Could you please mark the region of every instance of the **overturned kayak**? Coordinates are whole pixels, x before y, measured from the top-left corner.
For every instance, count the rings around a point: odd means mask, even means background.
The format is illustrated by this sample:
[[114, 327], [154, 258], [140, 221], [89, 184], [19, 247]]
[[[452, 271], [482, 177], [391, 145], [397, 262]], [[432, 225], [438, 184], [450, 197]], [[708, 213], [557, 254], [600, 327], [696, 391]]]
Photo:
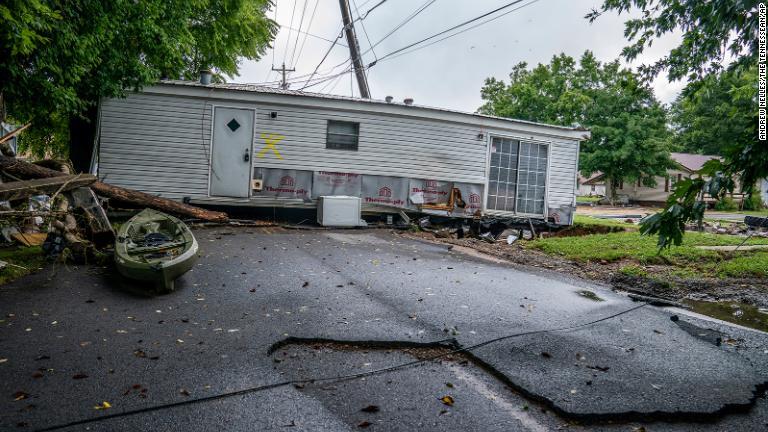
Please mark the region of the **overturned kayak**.
[[164, 213], [150, 209], [144, 209], [119, 228], [115, 245], [115, 260], [119, 273], [130, 279], [153, 283], [156, 292], [171, 292], [174, 288], [174, 280], [191, 269], [197, 257], [198, 244], [189, 228], [179, 219]]

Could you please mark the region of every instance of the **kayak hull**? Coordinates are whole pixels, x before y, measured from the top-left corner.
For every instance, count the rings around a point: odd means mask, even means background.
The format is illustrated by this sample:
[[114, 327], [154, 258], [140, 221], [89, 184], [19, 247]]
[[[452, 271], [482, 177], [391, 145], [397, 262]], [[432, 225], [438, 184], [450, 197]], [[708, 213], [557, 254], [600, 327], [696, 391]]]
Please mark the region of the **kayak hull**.
[[[166, 293], [174, 290], [174, 281], [193, 267], [197, 259], [198, 243], [187, 226], [177, 218], [157, 211], [146, 209], [132, 218], [119, 229], [115, 246], [115, 261], [118, 272], [124, 277], [151, 285], [151, 290], [160, 293]], [[150, 238], [153, 242], [149, 247], [144, 244], [146, 238]]]

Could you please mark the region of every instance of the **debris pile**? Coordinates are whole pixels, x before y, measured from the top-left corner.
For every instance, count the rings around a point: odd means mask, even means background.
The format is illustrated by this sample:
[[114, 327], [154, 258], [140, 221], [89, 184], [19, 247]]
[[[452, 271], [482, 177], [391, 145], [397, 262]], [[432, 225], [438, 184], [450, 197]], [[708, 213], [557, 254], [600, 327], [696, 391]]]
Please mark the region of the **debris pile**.
[[476, 238], [491, 243], [502, 241], [512, 244], [519, 239], [530, 240], [567, 227], [537, 219], [522, 217], [478, 217], [470, 219], [443, 218], [431, 216], [425, 216], [417, 220], [417, 226], [421, 231], [430, 232], [439, 238], [454, 238], [459, 239], [469, 237]]
[[701, 226], [694, 224], [690, 224], [686, 226], [686, 230], [691, 231], [700, 231], [713, 234], [733, 235], [761, 237], [768, 238], [768, 218], [750, 216], [746, 216], [743, 222], [737, 220], [729, 221], [711, 221], [703, 220]]
[[99, 256], [101, 250], [114, 246], [115, 233], [107, 216], [106, 208], [149, 208], [208, 222], [225, 222], [229, 218], [225, 213], [208, 210], [136, 191], [107, 184], [99, 181], [97, 177], [89, 174], [72, 174], [68, 164], [56, 161], [45, 161], [30, 163], [11, 157], [0, 155], [0, 240], [5, 243], [18, 243], [25, 246], [40, 246], [49, 258], [72, 259], [76, 262], [84, 262]]

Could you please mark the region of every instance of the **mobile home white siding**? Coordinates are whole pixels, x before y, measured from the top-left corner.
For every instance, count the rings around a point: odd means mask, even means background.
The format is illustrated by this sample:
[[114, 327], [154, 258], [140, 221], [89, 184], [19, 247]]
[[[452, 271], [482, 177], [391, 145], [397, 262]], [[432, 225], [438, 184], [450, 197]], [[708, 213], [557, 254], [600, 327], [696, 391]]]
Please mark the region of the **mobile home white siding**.
[[[255, 113], [254, 141], [252, 162], [254, 167], [322, 171], [352, 172], [362, 174], [459, 182], [487, 186], [489, 142], [494, 135], [550, 143], [546, 207], [574, 205], [579, 140], [583, 132], [437, 110], [426, 112], [423, 108], [316, 97], [217, 89], [202, 86], [165, 84], [130, 94], [125, 99], [105, 99], [100, 106], [99, 178], [110, 183], [173, 199], [188, 197], [192, 200], [249, 203], [256, 205], [265, 202], [263, 198], [236, 199], [209, 196], [209, 174], [211, 151], [211, 121], [217, 106], [253, 109]], [[326, 149], [327, 120], [351, 121], [360, 123], [358, 151]], [[283, 138], [278, 145], [282, 159], [267, 151], [262, 157], [255, 157], [265, 144], [261, 134], [280, 134]]]

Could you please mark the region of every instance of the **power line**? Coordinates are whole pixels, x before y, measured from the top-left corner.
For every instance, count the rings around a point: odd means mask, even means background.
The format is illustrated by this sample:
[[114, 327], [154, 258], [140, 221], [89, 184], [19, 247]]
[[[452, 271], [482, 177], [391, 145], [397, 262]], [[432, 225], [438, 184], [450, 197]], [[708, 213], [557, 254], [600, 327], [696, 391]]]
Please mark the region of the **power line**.
[[371, 51], [389, 37], [425, 10], [430, 6], [438, 0], [428, 0], [420, 6], [415, 10], [404, 20], [400, 23], [383, 37], [371, 46], [369, 49], [362, 53], [363, 55]]
[[299, 0], [294, 0], [291, 18], [289, 29], [289, 32], [284, 52], [283, 61], [284, 64], [287, 57], [287, 55], [288, 49], [290, 45], [290, 41], [292, 33], [292, 28], [294, 20], [295, 12], [298, 1]]
[[[274, 45], [272, 48], [272, 65], [274, 68], [276, 47]], [[277, 3], [275, 3], [274, 6], [275, 7], [274, 12], [274, 22], [277, 23]], [[264, 81], [268, 81], [273, 71], [270, 69]]]
[[[289, 62], [292, 66], [295, 66], [294, 61], [295, 56], [301, 34], [297, 32], [296, 40], [293, 48], [291, 58]], [[299, 24], [297, 29], [301, 30], [303, 23], [306, 10], [308, 4], [308, 0], [304, 0], [304, 6], [303, 6]]]
[[[470, 346], [453, 349], [449, 351], [369, 371], [332, 376], [288, 380], [195, 399], [189, 399], [170, 403], [103, 415], [38, 429], [37, 432], [47, 432], [124, 417], [194, 404], [250, 394], [287, 386], [323, 382], [338, 382], [378, 375], [422, 364], [452, 355], [466, 352], [470, 352], [494, 343], [520, 337], [574, 330], [587, 327], [616, 318], [647, 306], [647, 302], [621, 311], [586, 323], [549, 329], [534, 330], [510, 334], [484, 341]], [[455, 340], [447, 339], [424, 345], [443, 345], [451, 342], [456, 346]]]
[[[320, 67], [326, 59], [330, 53], [336, 45], [339, 39], [343, 37], [343, 33], [344, 27], [342, 29], [336, 39], [335, 39], [322, 58], [320, 62], [312, 73], [307, 81], [307, 85], [311, 79], [317, 72]], [[334, 66], [334, 69], [339, 66], [340, 65]], [[305, 86], [300, 89], [306, 88], [306, 83]]]
[[[366, 39], [367, 40], [375, 59], [377, 59], [375, 51], [373, 51], [372, 44], [366, 28], [364, 22], [364, 18], [360, 15], [358, 7], [355, 0], [351, 0], [355, 8], [355, 11], [358, 17], [358, 20], [360, 20], [361, 26], [365, 35]], [[387, 0], [382, 0], [382, 1], [369, 10], [366, 14], [366, 16], [374, 9], [385, 2]]]
[[423, 46], [416, 47], [405, 52], [402, 52], [393, 56], [389, 57], [392, 53], [388, 54], [384, 57], [380, 58], [377, 62], [394, 59], [428, 47], [440, 42], [476, 28], [493, 21], [538, 2], [539, 0], [532, 0], [527, 3], [494, 17], [488, 19], [472, 26], [429, 43]]
[[[299, 33], [307, 35], [307, 36], [322, 40], [328, 42], [333, 42], [333, 40], [316, 34], [305, 31], [298, 30], [295, 28], [283, 25], [281, 25], [281, 29], [282, 28], [292, 29], [294, 31], [298, 31]], [[338, 44], [344, 47], [347, 47], [347, 45], [341, 42], [338, 42]]]
[[[358, 6], [356, 5], [355, 4], [356, 11], [358, 14], [360, 20], [364, 20], [371, 12], [380, 6], [388, 0], [381, 0], [381, 1], [372, 7], [362, 16], [360, 16], [358, 11], [357, 10]], [[369, 0], [360, 5], [360, 7], [362, 7], [370, 1], [371, 0]]]
[[[336, 44], [340, 44], [338, 41], [343, 37], [346, 26], [342, 26], [338, 36], [332, 43], [328, 50], [323, 57], [313, 73], [310, 76], [314, 76], [317, 71], [327, 58], [331, 51], [335, 46]], [[357, 21], [363, 19], [368, 16], [371, 12], [379, 6], [388, 0], [381, 0], [380, 2], [371, 8], [366, 12], [362, 19], [359, 15], [357, 19], [352, 21], [352, 24]], [[352, 60], [350, 56], [347, 60], [332, 67], [331, 71], [332, 70], [344, 65]], [[373, 0], [368, 0], [363, 3], [359, 6], [361, 7]], [[437, 1], [435, 0], [431, 0], [432, 2]], [[304, 87], [300, 88], [303, 89]]]
[[[316, 0], [315, 3], [307, 28], [307, 32], [310, 30], [319, 4], [319, 0]], [[297, 62], [301, 59], [301, 57], [302, 53], [308, 37], [309, 33], [305, 33], [305, 36], [302, 42], [296, 61], [296, 63], [294, 63], [294, 68]]]
[[[515, 5], [521, 3], [526, 0], [516, 0], [491, 11], [479, 16], [463, 22], [440, 32], [425, 38], [389, 53], [378, 59], [380, 61], [420, 44], [452, 31], [479, 20]], [[372, 63], [367, 66], [370, 67], [376, 63]]]

